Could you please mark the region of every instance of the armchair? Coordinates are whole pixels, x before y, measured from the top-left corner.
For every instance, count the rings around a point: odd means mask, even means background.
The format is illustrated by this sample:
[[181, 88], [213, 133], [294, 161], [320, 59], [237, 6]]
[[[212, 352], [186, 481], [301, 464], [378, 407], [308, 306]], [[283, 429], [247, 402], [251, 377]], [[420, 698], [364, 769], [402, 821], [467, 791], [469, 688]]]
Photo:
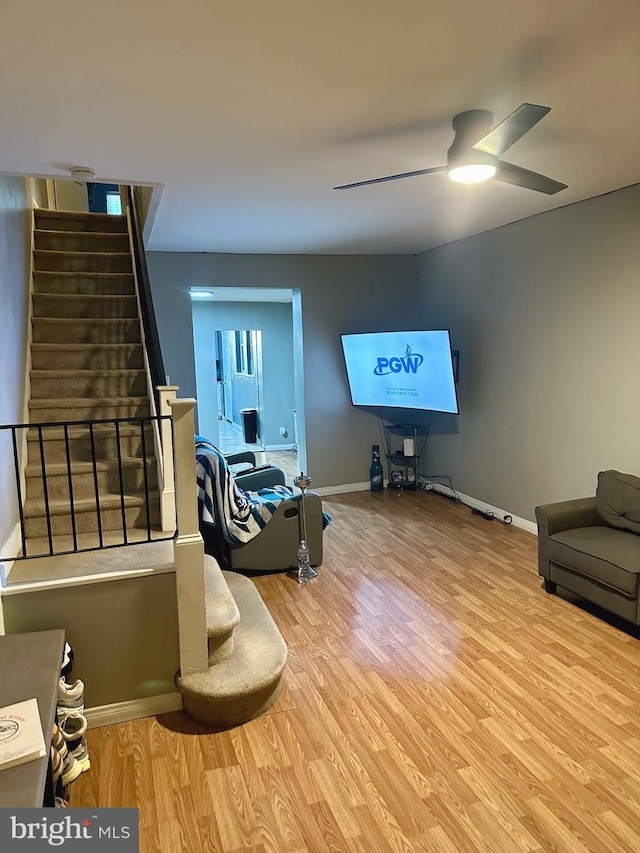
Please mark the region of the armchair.
[[610, 470], [599, 472], [596, 496], [538, 506], [536, 512], [538, 527], [539, 573], [543, 577], [546, 592], [554, 594], [558, 585], [635, 624], [640, 626], [640, 478]]
[[[229, 469], [230, 460], [208, 441], [199, 439], [196, 443], [196, 468], [198, 488], [199, 528], [205, 544], [205, 551], [215, 557], [223, 567], [236, 570], [261, 571], [284, 571], [297, 568], [297, 553], [301, 537], [301, 494], [284, 485], [284, 475], [280, 469], [270, 466], [271, 471], [259, 470], [234, 476]], [[305, 499], [307, 538], [312, 566], [321, 565], [323, 556], [323, 529], [328, 518], [323, 514], [321, 496], [307, 491]], [[274, 478], [279, 481], [255, 491], [254, 475]]]

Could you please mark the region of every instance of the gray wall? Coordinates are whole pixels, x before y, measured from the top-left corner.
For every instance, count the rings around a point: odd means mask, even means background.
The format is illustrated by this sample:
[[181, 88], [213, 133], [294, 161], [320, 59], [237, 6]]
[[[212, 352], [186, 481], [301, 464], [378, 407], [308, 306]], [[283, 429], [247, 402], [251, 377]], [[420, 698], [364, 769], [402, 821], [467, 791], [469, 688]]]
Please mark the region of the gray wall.
[[[200, 342], [207, 339], [213, 341], [216, 330], [245, 329], [261, 330], [262, 336], [263, 389], [262, 409], [260, 413], [260, 436], [264, 443], [269, 446], [293, 444], [294, 434], [293, 411], [295, 407], [293, 345], [292, 308], [290, 303], [194, 302], [193, 307], [194, 334], [196, 339], [196, 350], [200, 359]], [[288, 434], [286, 438], [279, 435], [279, 426], [284, 426]], [[215, 395], [215, 374], [209, 391]], [[202, 397], [201, 382], [198, 378], [198, 392]], [[238, 405], [245, 406], [241, 400]]]
[[458, 490], [532, 521], [537, 503], [594, 494], [598, 470], [613, 468], [640, 474], [640, 446], [638, 435], [640, 411], [640, 189], [640, 184], [448, 245], [419, 256], [420, 312], [431, 328], [450, 327], [453, 347], [460, 349], [459, 417], [433, 416], [435, 432], [458, 431], [430, 436], [422, 469], [450, 474]]
[[[2, 307], [2, 331], [0, 335], [0, 373], [2, 401], [0, 412], [0, 424], [23, 423], [26, 338], [27, 334], [30, 227], [29, 208], [30, 203], [27, 199], [24, 178], [0, 177], [0, 303]], [[0, 549], [4, 546], [18, 520], [18, 514], [13, 457], [10, 434], [3, 430], [0, 433]]]
[[351, 406], [340, 342], [341, 333], [425, 327], [426, 318], [417, 311], [417, 259], [405, 256], [311, 256], [233, 255], [149, 252], [147, 258], [166, 371], [173, 383], [181, 386], [180, 396], [195, 396], [196, 392], [190, 287], [284, 287], [301, 289], [304, 348], [305, 406], [308, 468], [316, 487], [366, 481], [368, 477], [371, 445], [380, 442], [376, 417]]

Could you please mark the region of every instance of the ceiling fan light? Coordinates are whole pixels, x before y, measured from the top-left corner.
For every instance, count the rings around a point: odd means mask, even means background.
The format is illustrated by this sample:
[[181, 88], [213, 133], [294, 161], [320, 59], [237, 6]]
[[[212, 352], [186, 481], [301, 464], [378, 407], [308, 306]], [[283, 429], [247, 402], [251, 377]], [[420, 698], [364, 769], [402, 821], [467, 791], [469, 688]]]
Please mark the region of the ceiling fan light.
[[495, 176], [496, 172], [495, 165], [484, 163], [478, 163], [476, 164], [469, 164], [457, 166], [449, 169], [448, 174], [449, 178], [460, 183], [478, 183], [489, 179]]

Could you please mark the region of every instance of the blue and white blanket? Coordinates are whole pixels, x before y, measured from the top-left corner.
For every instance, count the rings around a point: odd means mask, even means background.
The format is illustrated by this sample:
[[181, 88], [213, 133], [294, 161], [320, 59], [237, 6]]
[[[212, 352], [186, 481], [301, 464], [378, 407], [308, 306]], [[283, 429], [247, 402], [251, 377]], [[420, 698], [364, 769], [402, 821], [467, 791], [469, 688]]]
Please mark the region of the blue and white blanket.
[[284, 486], [275, 486], [254, 492], [246, 492], [238, 487], [223, 455], [213, 444], [199, 437], [196, 441], [196, 468], [198, 497], [201, 502], [201, 520], [220, 528], [225, 540], [232, 544], [240, 544], [248, 542], [261, 532], [282, 501], [300, 493], [299, 489], [294, 489]]

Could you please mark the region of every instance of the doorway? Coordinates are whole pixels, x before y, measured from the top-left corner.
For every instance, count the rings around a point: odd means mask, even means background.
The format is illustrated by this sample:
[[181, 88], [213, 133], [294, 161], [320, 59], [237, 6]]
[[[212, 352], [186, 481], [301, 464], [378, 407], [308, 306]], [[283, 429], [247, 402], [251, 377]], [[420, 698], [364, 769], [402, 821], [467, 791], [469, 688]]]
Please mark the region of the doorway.
[[[196, 375], [198, 432], [208, 438], [226, 454], [250, 448], [256, 455], [256, 464], [275, 464], [284, 470], [288, 484], [301, 469], [305, 459], [301, 308], [299, 291], [291, 289], [257, 288], [213, 288], [193, 287], [191, 292]], [[256, 441], [246, 445], [242, 409], [256, 409], [258, 422]], [[253, 383], [253, 397], [248, 395]]]
[[259, 329], [233, 329], [229, 330], [216, 330], [216, 376], [219, 431], [219, 448], [226, 454], [249, 450], [261, 452], [265, 449], [262, 424], [259, 416], [263, 409], [262, 366], [262, 335]]

